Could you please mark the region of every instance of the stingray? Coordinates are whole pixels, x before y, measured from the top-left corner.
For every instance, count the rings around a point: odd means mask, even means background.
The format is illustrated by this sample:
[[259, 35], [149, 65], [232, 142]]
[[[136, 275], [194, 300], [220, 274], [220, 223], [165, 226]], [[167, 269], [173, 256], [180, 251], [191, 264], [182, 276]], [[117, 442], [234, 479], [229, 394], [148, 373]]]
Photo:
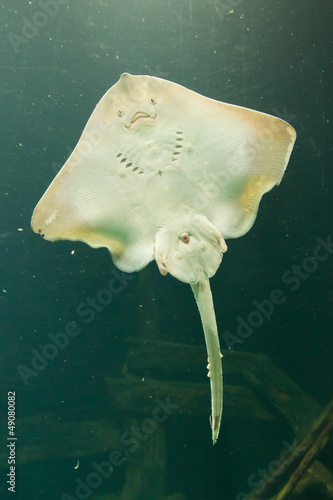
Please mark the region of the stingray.
[[243, 236], [253, 225], [262, 195], [281, 182], [296, 138], [295, 130], [283, 120], [260, 112], [210, 99], [175, 83], [151, 76], [134, 76], [124, 72], [116, 84], [106, 92], [91, 115], [74, 150], [37, 205], [32, 216], [32, 229], [50, 241], [66, 239], [83, 241], [92, 247], [105, 247], [109, 249], [115, 265], [121, 270], [129, 273], [141, 270], [154, 259], [162, 275], [169, 273], [182, 282], [190, 284], [200, 313], [207, 348], [211, 395], [211, 426], [213, 443], [217, 441], [222, 415], [223, 390], [221, 354], [214, 308], [209, 280], [216, 272], [227, 249], [225, 239]]

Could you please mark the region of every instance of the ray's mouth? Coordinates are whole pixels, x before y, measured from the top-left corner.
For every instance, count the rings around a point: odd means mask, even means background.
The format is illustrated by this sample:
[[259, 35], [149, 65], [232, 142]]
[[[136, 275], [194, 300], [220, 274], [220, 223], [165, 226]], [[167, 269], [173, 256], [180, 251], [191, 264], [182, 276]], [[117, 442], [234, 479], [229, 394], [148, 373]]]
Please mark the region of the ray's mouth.
[[132, 124], [141, 119], [150, 118], [150, 114], [148, 114], [144, 112], [138, 111], [140, 112], [136, 112], [132, 119], [130, 123]]
[[156, 117], [156, 113], [153, 115], [146, 113], [142, 111], [139, 111], [135, 113], [130, 121], [126, 124], [125, 125], [126, 128], [130, 128], [131, 126], [137, 122], [146, 120], [150, 121], [155, 119]]

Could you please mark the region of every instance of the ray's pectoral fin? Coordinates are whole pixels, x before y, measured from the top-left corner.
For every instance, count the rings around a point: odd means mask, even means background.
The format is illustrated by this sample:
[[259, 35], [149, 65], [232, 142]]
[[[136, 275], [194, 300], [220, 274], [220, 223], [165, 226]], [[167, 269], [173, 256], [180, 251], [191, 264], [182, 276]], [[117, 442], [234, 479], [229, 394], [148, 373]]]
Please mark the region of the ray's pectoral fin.
[[228, 248], [220, 232], [205, 216], [196, 213], [187, 215], [160, 230], [156, 236], [155, 257], [157, 264], [162, 275], [169, 273], [178, 279], [191, 285], [198, 307], [203, 327], [208, 355], [208, 366], [211, 390], [211, 403], [212, 409], [211, 418], [212, 438], [214, 444], [218, 437], [222, 414], [223, 389], [222, 384], [222, 368], [221, 357], [215, 313], [209, 280], [216, 272], [221, 262], [223, 254]]

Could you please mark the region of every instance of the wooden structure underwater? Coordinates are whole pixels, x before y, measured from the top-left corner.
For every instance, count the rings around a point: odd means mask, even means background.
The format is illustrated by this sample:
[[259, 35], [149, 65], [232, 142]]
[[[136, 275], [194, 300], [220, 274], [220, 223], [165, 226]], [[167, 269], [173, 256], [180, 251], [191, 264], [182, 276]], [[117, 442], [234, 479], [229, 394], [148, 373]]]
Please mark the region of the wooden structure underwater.
[[[113, 418], [107, 418], [108, 408], [99, 419], [91, 408], [78, 409], [81, 413], [79, 419], [60, 420], [56, 414], [17, 415], [17, 463], [22, 465], [42, 461], [72, 459], [73, 464], [85, 461], [93, 464], [96, 456], [114, 450], [112, 467], [123, 471], [123, 484], [121, 491], [114, 491], [110, 480], [110, 491], [100, 493], [91, 486], [94, 500], [188, 500], [183, 493], [170, 491], [167, 474], [168, 464], [172, 457], [168, 456], [167, 430], [170, 425], [179, 432], [178, 426], [180, 420], [192, 422], [206, 417], [209, 406], [210, 391], [208, 383], [195, 375], [203, 372], [206, 355], [205, 347], [163, 341], [158, 338], [158, 328], [154, 328], [154, 310], [149, 309], [150, 326], [136, 336], [127, 338], [125, 342], [125, 361], [122, 369], [117, 376], [108, 376], [104, 371], [104, 381], [100, 391], [107, 395]], [[244, 418], [265, 422], [281, 422], [288, 425], [297, 442], [297, 454], [294, 449], [273, 472], [266, 482], [265, 488], [258, 488], [242, 498], [250, 500], [327, 500], [333, 497], [332, 441], [333, 402], [324, 410], [301, 388], [272, 363], [269, 357], [261, 354], [236, 351], [230, 352], [226, 351], [223, 358], [226, 382], [224, 388], [224, 406], [223, 419], [231, 419], [242, 413]], [[8, 468], [6, 451], [3, 447], [0, 456], [0, 465], [3, 471]], [[132, 429], [141, 429], [141, 436], [132, 433]], [[91, 392], [91, 386], [82, 389]], [[107, 476], [107, 471], [103, 467], [101, 471]], [[209, 440], [208, 423], [206, 433]]]
[[[114, 449], [120, 450], [126, 457], [126, 476], [124, 488], [119, 495], [93, 496], [99, 500], [186, 500], [180, 492], [167, 496], [165, 492], [167, 463], [165, 428], [169, 423], [165, 418], [162, 425], [153, 422], [152, 413], [158, 405], [154, 400], [171, 401], [170, 420], [173, 408], [181, 408], [180, 413], [184, 419], [206, 415], [209, 399], [209, 385], [198, 382], [163, 380], [159, 377], [163, 371], [180, 373], [186, 357], [186, 367], [193, 370], [202, 366], [202, 361], [205, 357], [205, 347], [200, 347], [140, 338], [128, 338], [127, 359], [123, 374], [118, 377], [105, 377], [105, 390], [109, 392], [110, 403], [122, 417], [123, 439], [119, 440], [119, 428], [105, 418], [80, 422], [63, 423], [51, 415], [41, 415], [30, 417], [17, 417], [17, 425], [19, 434], [18, 461], [22, 464], [50, 458], [50, 449], [54, 458], [73, 457], [73, 463], [78, 459]], [[249, 500], [303, 498], [301, 492], [316, 487], [320, 491], [327, 491], [327, 496], [317, 498], [332, 498], [333, 475], [317, 458], [328, 441], [333, 422], [333, 403], [323, 412], [317, 403], [281, 371], [272, 364], [269, 358], [263, 355], [240, 352], [226, 353], [223, 358], [229, 380], [234, 379], [235, 383], [225, 385], [225, 405], [224, 418], [232, 417], [240, 412], [255, 419], [268, 420], [287, 419], [301, 449], [293, 461], [287, 456], [279, 471], [275, 471], [264, 496], [255, 491], [248, 496]], [[150, 439], [129, 439], [125, 431], [141, 424], [145, 421], [144, 431]], [[158, 378], [147, 378], [142, 375], [147, 369], [158, 372]], [[6, 467], [6, 451], [0, 454], [1, 466]], [[281, 487], [280, 492], [267, 496], [277, 484]], [[44, 425], [43, 438], [38, 439], [39, 431]], [[159, 412], [159, 418], [163, 421], [163, 411]], [[293, 490], [297, 496], [291, 496]]]

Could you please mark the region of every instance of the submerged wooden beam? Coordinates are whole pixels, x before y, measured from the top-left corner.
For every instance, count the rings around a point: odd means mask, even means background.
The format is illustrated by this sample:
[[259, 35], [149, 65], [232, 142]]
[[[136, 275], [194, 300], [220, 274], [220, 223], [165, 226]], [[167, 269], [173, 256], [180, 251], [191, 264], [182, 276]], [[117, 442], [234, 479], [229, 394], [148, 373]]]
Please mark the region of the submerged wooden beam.
[[291, 476], [286, 484], [277, 496], [276, 500], [285, 500], [291, 493], [318, 453], [326, 444], [329, 438], [329, 434], [333, 426], [333, 400], [328, 407], [322, 414], [313, 426], [306, 437], [302, 442], [300, 446], [302, 453], [301, 455], [302, 459], [296, 469]]
[[[198, 416], [209, 415], [210, 405], [210, 390], [209, 383], [202, 383], [170, 381], [148, 378], [139, 379], [130, 375], [123, 378], [106, 377], [106, 385], [110, 398], [110, 405], [118, 411], [135, 414], [148, 414], [152, 412], [157, 405], [156, 400], [167, 400], [177, 408], [173, 413], [184, 416]], [[276, 417], [267, 410], [249, 388], [243, 386], [233, 385], [228, 385], [224, 386], [225, 402], [224, 416], [229, 416], [243, 412], [252, 417], [268, 420], [272, 420]]]
[[[121, 432], [119, 428], [115, 423], [108, 419], [68, 422], [59, 421], [56, 416], [42, 414], [28, 417], [18, 417], [16, 422], [17, 426], [17, 463], [20, 465], [36, 461], [67, 457], [73, 457], [73, 469], [76, 464], [76, 460], [82, 457], [93, 455], [115, 448], [122, 449], [121, 440]], [[6, 450], [0, 452], [0, 467], [6, 467], [8, 455]]]
[[[160, 424], [149, 428], [149, 434], [146, 434], [144, 439], [138, 443], [133, 449], [129, 448], [126, 454], [126, 462], [127, 464], [125, 485], [118, 500], [137, 500], [141, 499], [150, 500], [164, 500], [165, 496], [166, 482], [166, 461], [165, 438], [165, 427]], [[123, 430], [135, 428], [142, 428], [143, 422], [134, 417], [124, 418]]]
[[[269, 477], [266, 477], [266, 485], [263, 492], [261, 485], [253, 491], [247, 498], [249, 500], [256, 500], [270, 498], [273, 500], [287, 500], [306, 474], [308, 469], [321, 449], [324, 447], [329, 438], [329, 435], [333, 427], [333, 400], [309, 430], [307, 436], [292, 447], [290, 453], [280, 465]], [[312, 471], [313, 477], [307, 477], [303, 487], [314, 486], [320, 489], [321, 484], [324, 485], [319, 478], [325, 477], [325, 468], [318, 462], [314, 469], [317, 471], [317, 475]], [[273, 497], [269, 496], [279, 483], [284, 485], [278, 494]], [[326, 471], [329, 482], [331, 479], [331, 475]], [[301, 487], [297, 493], [301, 493], [302, 489]]]

